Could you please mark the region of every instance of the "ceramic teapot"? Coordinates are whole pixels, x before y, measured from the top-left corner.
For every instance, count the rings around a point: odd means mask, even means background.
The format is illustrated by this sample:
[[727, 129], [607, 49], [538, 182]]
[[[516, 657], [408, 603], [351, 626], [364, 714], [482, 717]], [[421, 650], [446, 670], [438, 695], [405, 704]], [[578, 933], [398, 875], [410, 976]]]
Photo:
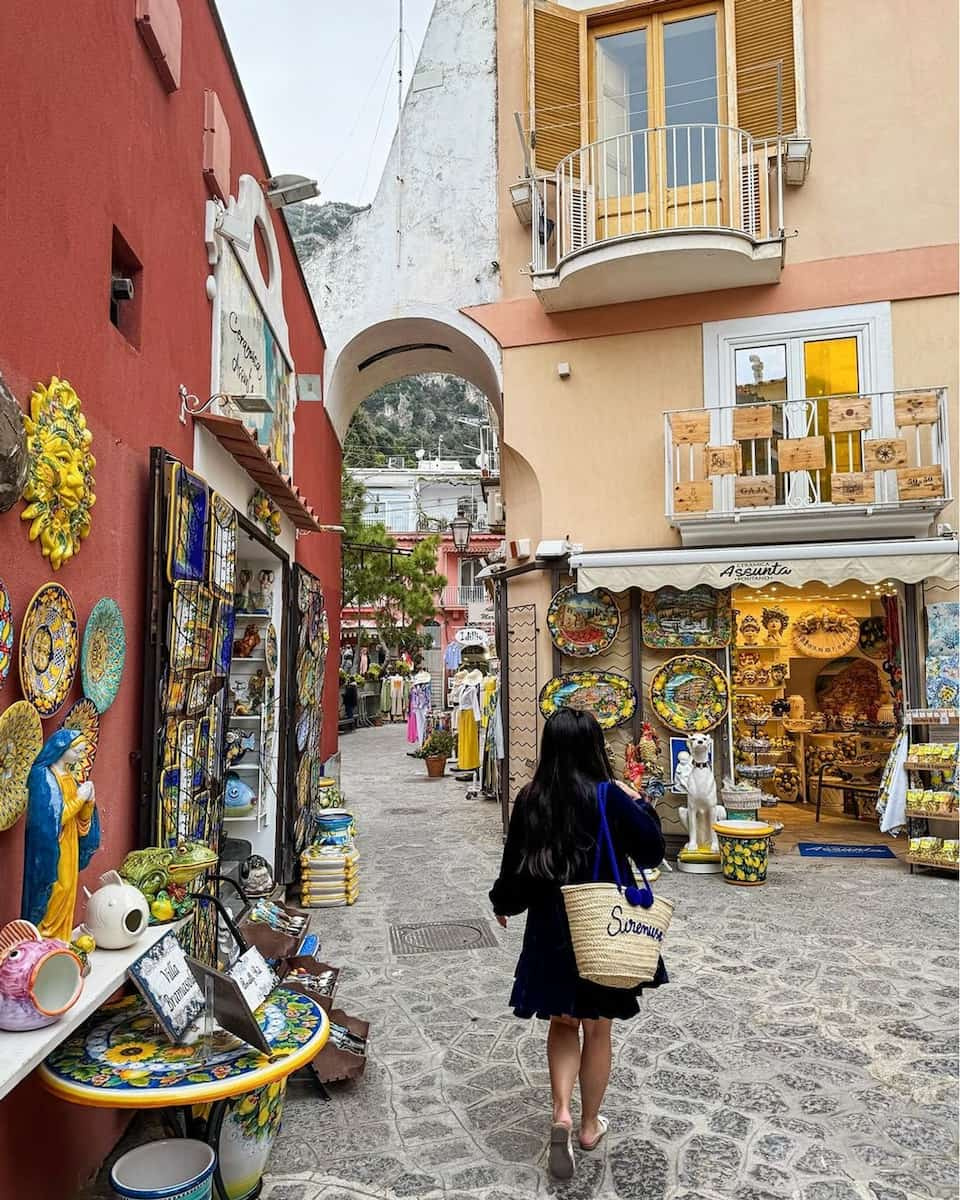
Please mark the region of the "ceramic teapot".
[[84, 888], [87, 899], [86, 924], [93, 935], [98, 947], [109, 949], [122, 949], [132, 944], [147, 930], [150, 914], [148, 904], [142, 892], [131, 884], [125, 882], [116, 870], [110, 870], [100, 877], [101, 886], [93, 894]]
[[0, 930], [0, 1029], [14, 1031], [33, 1030], [52, 1024], [78, 1000], [83, 986], [81, 962], [77, 955], [60, 940], [42, 937], [36, 926], [26, 920], [14, 920]]

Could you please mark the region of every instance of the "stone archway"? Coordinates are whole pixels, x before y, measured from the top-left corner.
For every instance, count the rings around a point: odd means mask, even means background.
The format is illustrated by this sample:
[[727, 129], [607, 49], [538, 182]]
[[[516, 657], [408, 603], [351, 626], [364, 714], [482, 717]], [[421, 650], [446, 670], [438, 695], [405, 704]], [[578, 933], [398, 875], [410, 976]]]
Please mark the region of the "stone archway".
[[494, 339], [470, 319], [453, 310], [420, 306], [369, 323], [348, 337], [337, 354], [329, 356], [325, 392], [325, 403], [332, 424], [341, 442], [346, 435], [351, 419], [364, 400], [379, 388], [416, 374], [437, 373], [460, 376], [475, 386], [486, 396], [502, 431], [502, 380], [500, 347]]

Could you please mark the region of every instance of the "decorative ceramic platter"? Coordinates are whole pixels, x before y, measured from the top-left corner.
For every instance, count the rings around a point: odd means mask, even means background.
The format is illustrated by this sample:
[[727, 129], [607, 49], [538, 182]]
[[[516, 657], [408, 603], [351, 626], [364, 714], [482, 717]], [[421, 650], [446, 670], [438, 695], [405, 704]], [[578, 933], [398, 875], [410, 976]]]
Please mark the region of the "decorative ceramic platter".
[[237, 555], [237, 512], [218, 492], [212, 492], [211, 497], [210, 569], [209, 574], [210, 588], [219, 600], [233, 602], [234, 595]]
[[564, 706], [590, 712], [596, 717], [602, 728], [610, 729], [632, 718], [636, 711], [638, 700], [636, 690], [627, 678], [614, 672], [573, 672], [551, 678], [541, 691], [539, 699], [540, 711], [547, 718]]
[[36, 708], [26, 700], [14, 702], [0, 716], [0, 830], [6, 830], [13, 826], [25, 812], [28, 798], [27, 776], [43, 744], [41, 720]]
[[209, 493], [205, 480], [192, 473], [179, 463], [173, 463], [171, 473], [168, 530], [167, 563], [168, 580], [173, 583], [179, 580], [201, 581], [205, 576], [209, 501]]
[[316, 697], [317, 667], [316, 659], [310, 650], [306, 650], [301, 656], [297, 671], [298, 698], [302, 704], [308, 705], [315, 701]]
[[60, 585], [49, 583], [39, 589], [28, 606], [21, 629], [19, 656], [20, 681], [24, 697], [32, 703], [42, 718], [53, 717], [65, 702], [77, 670], [78, 648], [78, 632], [76, 612], [69, 593]]
[[82, 735], [83, 744], [81, 758], [70, 766], [71, 771], [79, 782], [84, 782], [89, 778], [98, 748], [100, 724], [100, 713], [95, 703], [90, 698], [84, 697], [73, 704], [66, 714], [60, 727], [78, 732]]
[[572, 585], [559, 590], [553, 597], [547, 612], [547, 624], [554, 643], [568, 657], [590, 657], [604, 652], [613, 644], [620, 626], [620, 611], [612, 594], [603, 588], [581, 593]]
[[92, 700], [101, 714], [107, 711], [115, 700], [120, 684], [124, 667], [126, 646], [124, 621], [119, 606], [112, 598], [102, 598], [94, 607], [86, 624], [82, 643], [80, 668], [85, 696]]
[[651, 704], [657, 716], [668, 728], [681, 733], [701, 732], [711, 729], [720, 723], [727, 714], [729, 703], [729, 687], [726, 678], [716, 665], [707, 659], [692, 655], [680, 655], [669, 660], [654, 675], [650, 689]]
[[856, 617], [843, 608], [824, 608], [808, 610], [795, 620], [792, 632], [794, 646], [804, 655], [817, 658], [835, 658], [846, 654], [859, 644], [860, 636], [860, 624]]
[[4, 685], [11, 666], [13, 656], [14, 628], [10, 597], [5, 585], [0, 580], [0, 689]]
[[267, 627], [265, 639], [265, 663], [267, 672], [272, 675], [277, 671], [279, 662], [278, 639], [276, 628], [272, 622]]
[[887, 635], [886, 622], [885, 618], [881, 616], [872, 616], [860, 620], [859, 645], [861, 652], [870, 658], [882, 661], [889, 656], [890, 647]]
[[667, 585], [652, 592], [642, 592], [642, 634], [644, 645], [653, 648], [721, 648], [729, 645], [732, 634], [732, 615], [729, 591], [700, 586], [684, 591]]

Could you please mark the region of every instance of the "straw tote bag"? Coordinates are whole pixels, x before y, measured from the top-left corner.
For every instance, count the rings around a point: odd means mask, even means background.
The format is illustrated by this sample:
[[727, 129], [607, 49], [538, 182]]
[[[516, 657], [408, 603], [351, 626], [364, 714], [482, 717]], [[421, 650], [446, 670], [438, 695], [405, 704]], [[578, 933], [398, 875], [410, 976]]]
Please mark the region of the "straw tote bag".
[[[672, 902], [655, 897], [642, 870], [643, 887], [623, 887], [606, 815], [606, 797], [611, 784], [604, 782], [597, 786], [599, 829], [591, 883], [563, 886], [562, 890], [579, 976], [585, 980], [609, 987], [627, 989], [653, 981], [674, 906]], [[602, 853], [605, 848], [616, 883], [598, 882]]]

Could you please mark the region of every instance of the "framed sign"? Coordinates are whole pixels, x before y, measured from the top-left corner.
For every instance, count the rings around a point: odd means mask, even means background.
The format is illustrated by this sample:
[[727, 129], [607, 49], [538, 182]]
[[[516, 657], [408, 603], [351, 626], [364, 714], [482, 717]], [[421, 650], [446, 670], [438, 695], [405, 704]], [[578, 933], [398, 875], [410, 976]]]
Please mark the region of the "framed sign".
[[227, 975], [236, 982], [249, 1008], [254, 1012], [263, 1003], [277, 985], [278, 978], [257, 947], [249, 947], [227, 971]]
[[461, 646], [479, 646], [485, 648], [489, 645], [489, 635], [482, 629], [474, 627], [464, 627], [456, 632], [455, 639]]
[[732, 621], [729, 591], [701, 585], [685, 591], [669, 586], [642, 594], [642, 634], [644, 645], [653, 648], [721, 648], [729, 645], [731, 639]]
[[271, 1049], [237, 981], [229, 976], [189, 956], [186, 960], [195, 978], [195, 984], [203, 997], [209, 986], [213, 1016], [221, 1027], [268, 1056]]
[[776, 483], [774, 475], [735, 476], [735, 508], [773, 506], [776, 502]]
[[204, 996], [191, 970], [186, 955], [172, 930], [129, 967], [129, 975], [152, 1010], [168, 1038], [173, 1042], [180, 1042], [204, 1012]]

